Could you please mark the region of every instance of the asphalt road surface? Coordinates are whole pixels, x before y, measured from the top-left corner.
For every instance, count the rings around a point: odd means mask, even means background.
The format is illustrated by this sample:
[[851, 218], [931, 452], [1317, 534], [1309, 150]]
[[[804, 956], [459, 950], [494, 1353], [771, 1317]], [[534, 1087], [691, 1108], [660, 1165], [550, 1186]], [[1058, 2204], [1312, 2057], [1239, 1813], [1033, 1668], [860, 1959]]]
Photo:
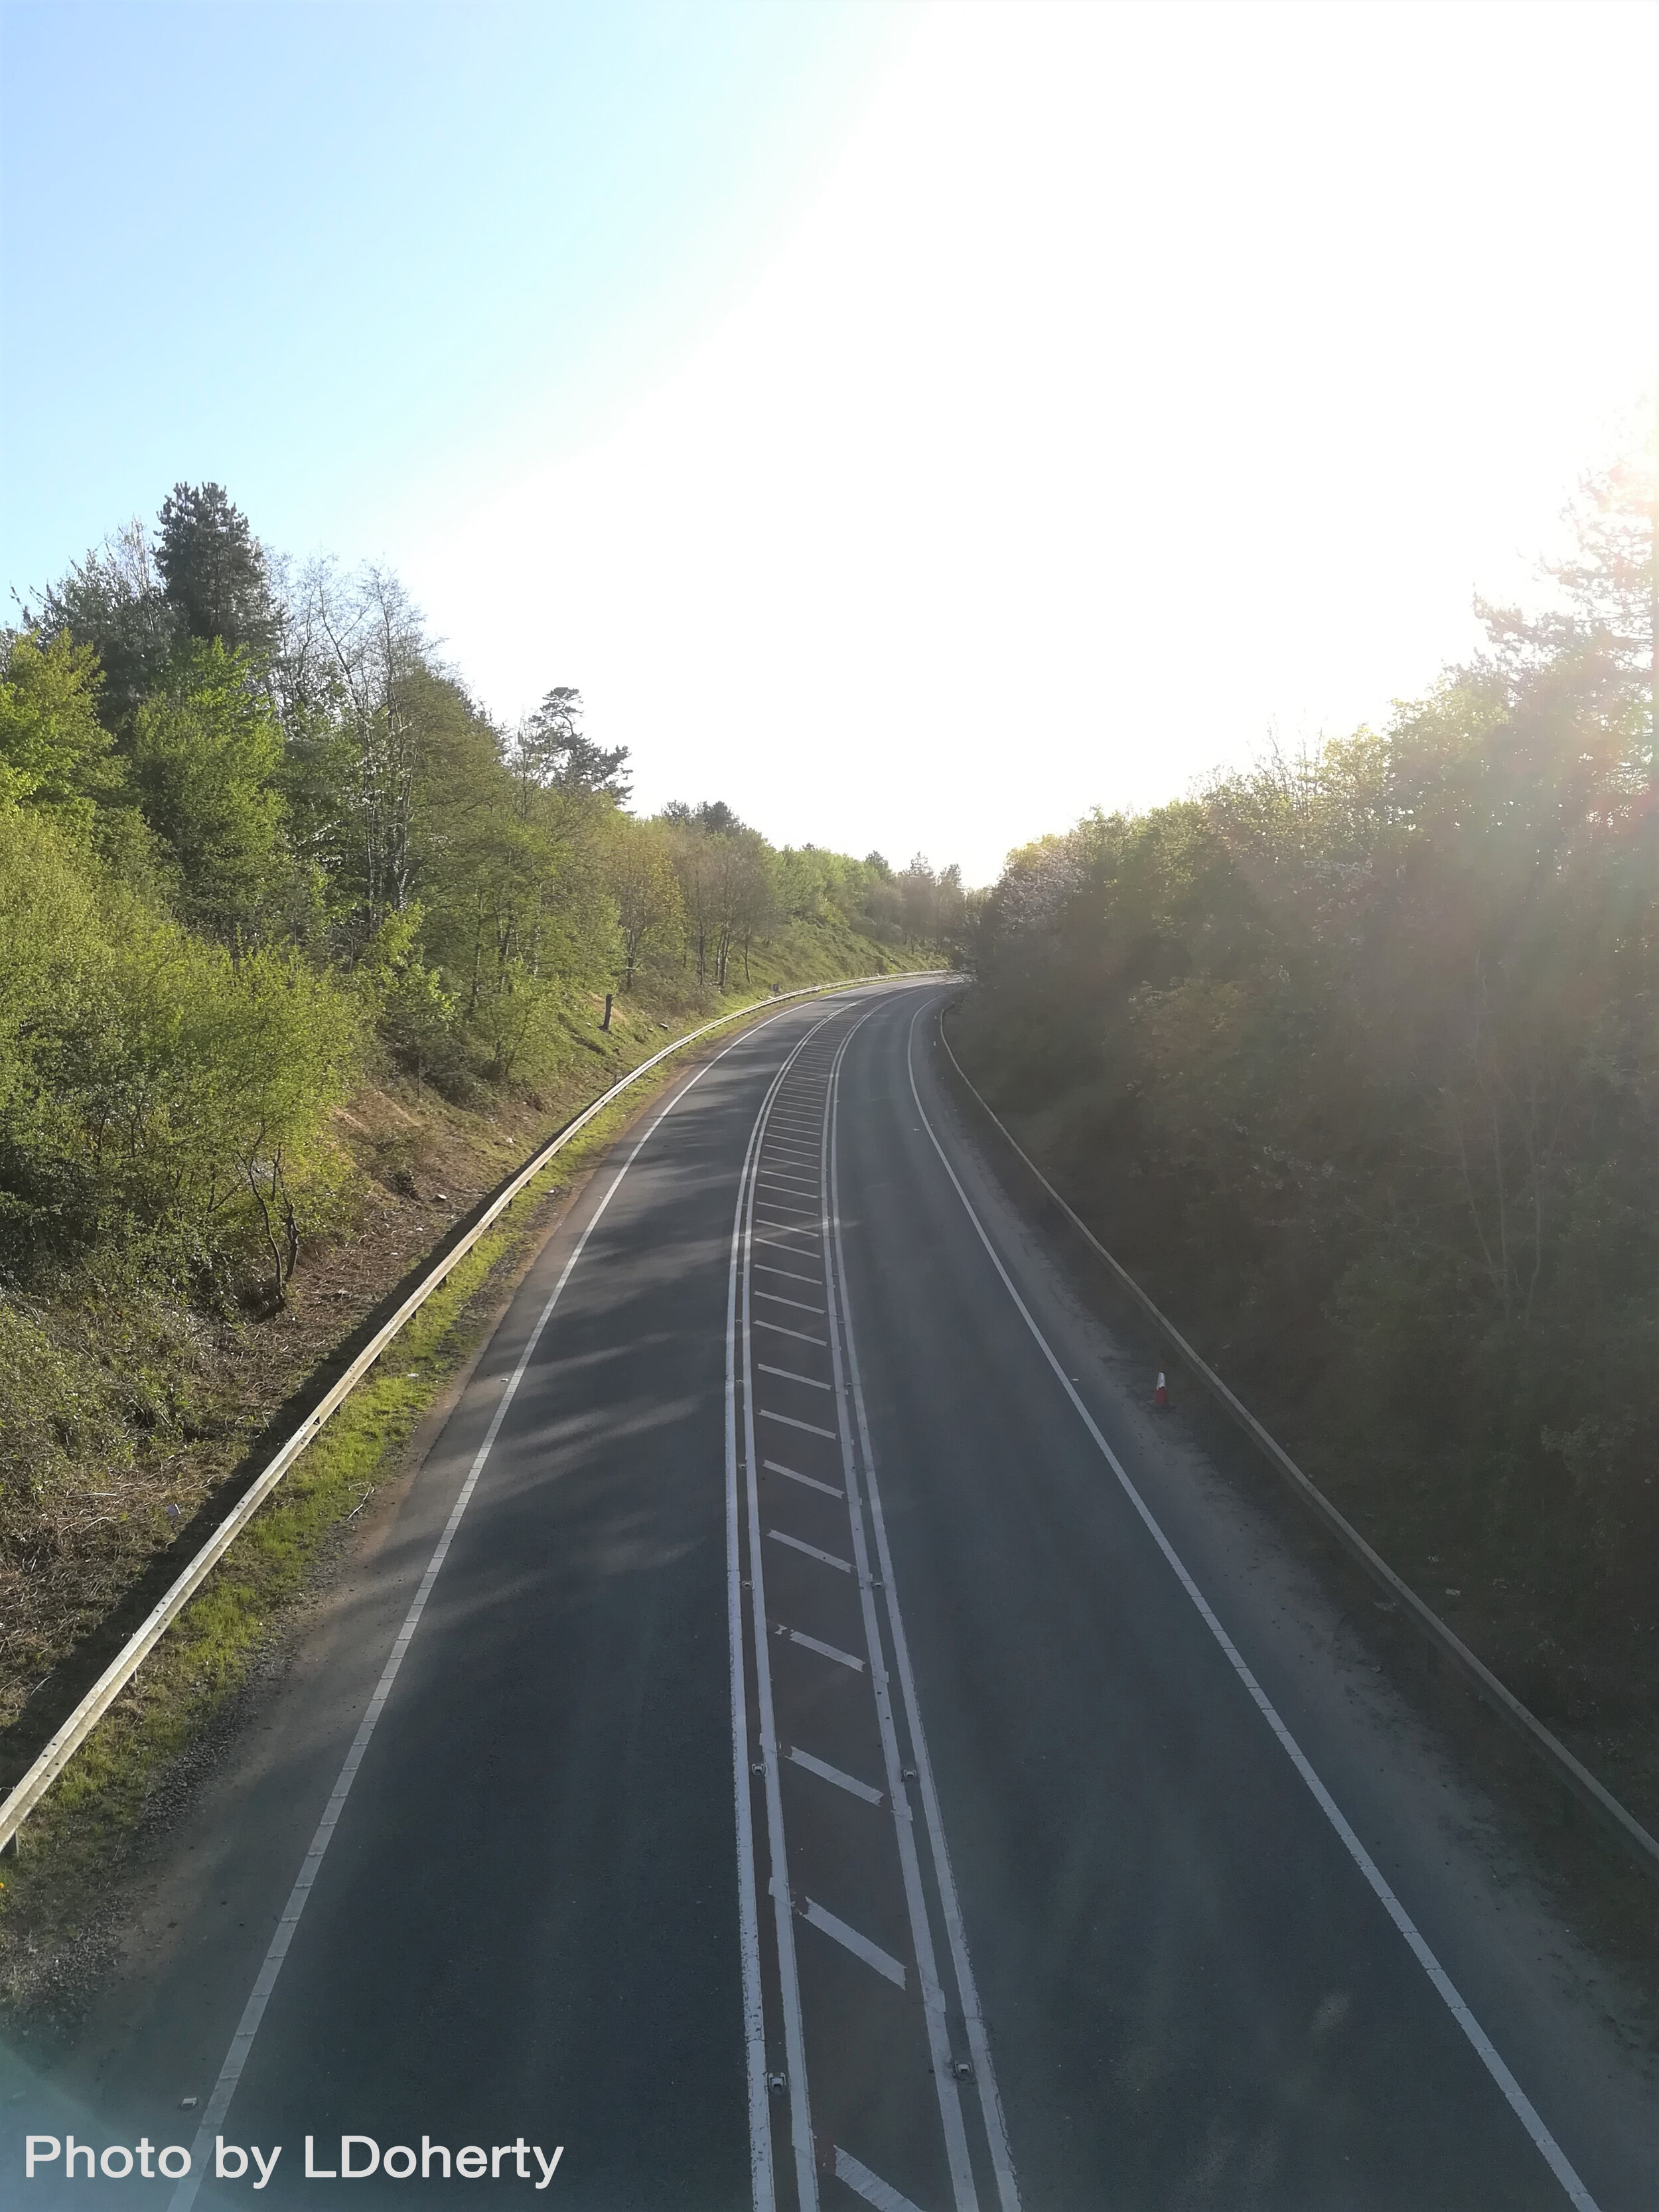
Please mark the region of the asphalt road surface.
[[[1493, 2212], [1642, 2203], [1640, 2127], [1553, 2016], [1516, 1943], [1285, 1608], [1141, 1410], [1146, 1381], [1061, 1299], [974, 1161], [933, 1068], [938, 988], [857, 993], [781, 1014], [705, 1063], [625, 1139], [531, 1271], [438, 1443], [315, 1632], [260, 1729], [206, 1792], [138, 1941], [149, 1947], [62, 2068], [9, 2091], [3, 2204], [195, 2207], [560, 2202], [584, 2211], [1073, 2211], [1261, 2207], [1275, 2212]], [[64, 2180], [61, 2154], [23, 2179], [23, 2130], [128, 2149], [153, 2172]], [[187, 2179], [153, 2173], [166, 2145], [194, 2152]]]

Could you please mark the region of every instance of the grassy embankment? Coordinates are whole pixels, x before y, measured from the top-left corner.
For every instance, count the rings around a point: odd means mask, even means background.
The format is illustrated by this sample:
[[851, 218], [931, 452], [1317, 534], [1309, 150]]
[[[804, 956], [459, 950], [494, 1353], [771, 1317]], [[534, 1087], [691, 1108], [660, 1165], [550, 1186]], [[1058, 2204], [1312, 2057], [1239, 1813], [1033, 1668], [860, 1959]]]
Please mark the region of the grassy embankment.
[[[60, 1716], [102, 1634], [106, 1644], [170, 1545], [188, 1554], [191, 1523], [261, 1457], [283, 1407], [455, 1222], [567, 1118], [676, 1032], [751, 1003], [760, 992], [929, 963], [919, 948], [880, 946], [842, 925], [791, 922], [753, 957], [753, 985], [721, 994], [663, 989], [618, 1000], [609, 1034], [598, 1030], [599, 999], [574, 991], [564, 1018], [568, 1050], [535, 1092], [464, 1107], [386, 1069], [337, 1113], [343, 1196], [334, 1231], [304, 1249], [284, 1313], [222, 1330], [161, 1329], [144, 1310], [50, 1315], [60, 1399], [82, 1413], [61, 1427], [49, 1485], [42, 1488], [37, 1590], [26, 1633], [8, 1638], [0, 1676], [9, 1726], [0, 1742], [9, 1784]], [[64, 1966], [117, 1873], [180, 1790], [305, 1596], [341, 1549], [345, 1529], [393, 1473], [422, 1418], [470, 1357], [561, 1198], [683, 1063], [678, 1054], [574, 1139], [463, 1261], [301, 1458], [76, 1758], [4, 1867], [0, 1898], [0, 1999], [22, 2015], [71, 2012], [86, 1973]], [[142, 1401], [118, 1370], [125, 1350], [149, 1365]], [[0, 1372], [0, 1397], [24, 1378]]]

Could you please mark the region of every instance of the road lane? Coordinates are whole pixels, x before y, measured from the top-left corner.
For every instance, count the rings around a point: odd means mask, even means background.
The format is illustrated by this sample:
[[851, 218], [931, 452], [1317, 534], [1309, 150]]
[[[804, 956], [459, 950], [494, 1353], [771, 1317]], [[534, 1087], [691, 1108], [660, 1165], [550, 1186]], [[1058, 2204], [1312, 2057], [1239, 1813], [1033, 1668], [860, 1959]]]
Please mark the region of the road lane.
[[1000, 2069], [1021, 2191], [1029, 2204], [1552, 2207], [1569, 2201], [1307, 1789], [1115, 1482], [1014, 1309], [922, 1127], [909, 1084], [908, 1008], [872, 1017], [848, 1058], [842, 1175], [853, 1308], [898, 1587], [909, 1619], [921, 1700], [939, 1754], [939, 1789]]

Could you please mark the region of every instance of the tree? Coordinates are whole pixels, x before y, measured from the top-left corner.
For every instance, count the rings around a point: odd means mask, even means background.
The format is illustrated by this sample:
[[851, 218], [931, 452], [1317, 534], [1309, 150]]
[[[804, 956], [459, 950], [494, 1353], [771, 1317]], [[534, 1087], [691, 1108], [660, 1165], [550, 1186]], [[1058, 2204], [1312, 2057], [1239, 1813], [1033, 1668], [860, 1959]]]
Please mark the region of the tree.
[[609, 882], [617, 902], [624, 960], [623, 990], [632, 991], [638, 967], [659, 957], [684, 939], [685, 912], [670, 834], [660, 823], [638, 820], [619, 813], [611, 827], [607, 857]]
[[582, 734], [578, 726], [584, 711], [580, 691], [571, 687], [555, 687], [546, 694], [538, 710], [524, 724], [518, 738], [519, 757], [536, 781], [568, 790], [602, 795], [617, 803], [625, 802], [631, 790], [628, 747], [603, 748]]
[[46, 637], [65, 630], [75, 642], [94, 651], [104, 675], [99, 710], [107, 727], [123, 741], [130, 737], [133, 720], [143, 699], [163, 680], [179, 642], [179, 621], [158, 576], [144, 526], [136, 518], [43, 594], [39, 607], [25, 611], [27, 624]]
[[26, 631], [9, 636], [0, 672], [0, 795], [46, 811], [84, 836], [92, 830], [100, 805], [112, 805], [122, 793], [125, 781], [121, 762], [112, 757], [112, 738], [96, 715], [101, 675], [92, 647], [74, 643], [67, 631], [60, 631], [43, 642], [38, 634]]
[[276, 781], [282, 753], [281, 732], [269, 708], [252, 688], [244, 657], [216, 641], [197, 643], [176, 662], [167, 684], [139, 708], [132, 742], [132, 773], [145, 821], [172, 860], [178, 909], [185, 918], [228, 939], [249, 926], [284, 861], [283, 811]]
[[205, 641], [218, 639], [229, 650], [245, 652], [255, 663], [263, 661], [276, 641], [276, 627], [264, 556], [252, 533], [246, 517], [234, 506], [221, 486], [211, 483], [196, 487], [179, 483], [161, 506], [155, 559], [168, 599], [185, 637]]

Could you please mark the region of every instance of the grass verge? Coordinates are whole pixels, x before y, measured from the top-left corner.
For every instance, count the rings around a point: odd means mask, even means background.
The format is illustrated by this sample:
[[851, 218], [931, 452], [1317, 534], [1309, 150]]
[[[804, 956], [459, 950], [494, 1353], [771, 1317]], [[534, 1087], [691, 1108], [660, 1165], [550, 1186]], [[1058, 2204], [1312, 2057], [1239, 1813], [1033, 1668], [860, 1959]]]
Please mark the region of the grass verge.
[[[26, 2033], [64, 2033], [71, 2028], [118, 1942], [122, 1879], [195, 1784], [266, 1659], [279, 1647], [295, 1611], [343, 1547], [345, 1528], [403, 1465], [404, 1446], [500, 1316], [504, 1294], [574, 1184], [701, 1052], [732, 1034], [744, 1018], [737, 1011], [719, 1032], [669, 1060], [581, 1131], [538, 1176], [421, 1308], [299, 1459], [66, 1769], [62, 1780], [21, 1832], [19, 1851], [0, 1861], [0, 2011]], [[773, 1010], [760, 1005], [749, 1018], [757, 1024]]]

